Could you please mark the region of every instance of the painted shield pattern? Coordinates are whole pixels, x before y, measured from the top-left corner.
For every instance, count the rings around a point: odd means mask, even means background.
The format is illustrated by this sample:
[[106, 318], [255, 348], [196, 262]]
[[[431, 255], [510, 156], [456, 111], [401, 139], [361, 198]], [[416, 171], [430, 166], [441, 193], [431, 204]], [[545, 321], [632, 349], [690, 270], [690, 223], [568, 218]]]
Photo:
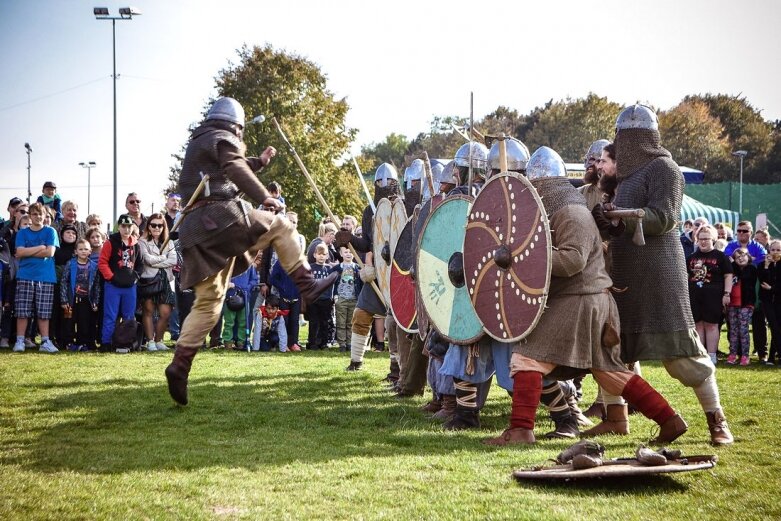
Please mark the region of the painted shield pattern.
[[506, 342], [517, 341], [528, 335], [536, 325], [544, 310], [551, 276], [551, 239], [549, 225], [541, 199], [529, 181], [522, 175], [506, 172], [492, 177], [485, 185], [471, 206], [465, 233], [464, 263], [465, 281], [472, 304], [486, 333], [495, 339]]
[[[432, 208], [435, 208], [445, 200], [445, 194], [437, 194], [422, 204], [414, 217], [414, 239], [415, 251], [413, 255], [413, 261], [414, 269], [413, 278], [417, 279], [417, 249], [424, 225]], [[417, 316], [417, 326], [419, 335], [423, 340], [428, 332], [430, 323], [428, 316], [421, 300], [420, 293], [417, 289], [418, 285], [416, 280], [415, 289], [415, 304]]]
[[377, 204], [373, 222], [373, 259], [376, 275], [376, 282], [378, 287], [383, 295], [383, 299], [387, 304], [389, 297], [390, 255], [391, 226], [393, 211], [393, 203], [386, 198], [382, 198]]
[[409, 219], [402, 231], [397, 241], [394, 249], [390, 272], [390, 297], [391, 309], [398, 326], [408, 333], [414, 333], [418, 332], [416, 317], [415, 294], [415, 284], [412, 276], [413, 258], [415, 253], [416, 245], [414, 234], [414, 219]]
[[472, 202], [472, 197], [457, 195], [447, 198], [431, 212], [426, 221], [418, 244], [417, 261], [418, 292], [424, 309], [428, 316], [432, 326], [448, 341], [458, 344], [470, 344], [482, 337], [484, 333], [479, 319], [472, 305], [465, 283], [465, 274], [463, 268], [463, 247], [468, 215]]

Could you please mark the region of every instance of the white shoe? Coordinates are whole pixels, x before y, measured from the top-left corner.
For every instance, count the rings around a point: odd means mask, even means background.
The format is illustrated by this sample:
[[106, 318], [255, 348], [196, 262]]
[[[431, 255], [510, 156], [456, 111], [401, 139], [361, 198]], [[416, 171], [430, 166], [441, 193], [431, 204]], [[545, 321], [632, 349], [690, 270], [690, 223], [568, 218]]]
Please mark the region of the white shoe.
[[155, 344], [157, 351], [167, 351], [170, 349], [162, 342], [156, 342]]
[[8, 348], [10, 347], [8, 338], [0, 338], [0, 348]]
[[33, 348], [37, 346], [35, 342], [32, 340], [28, 338], [25, 338], [24, 341], [25, 347], [29, 348]]
[[156, 344], [153, 340], [151, 340], [147, 343], [146, 348], [146, 350], [152, 352], [154, 352], [158, 350]]
[[118, 354], [127, 354], [131, 351], [127, 348], [118, 348], [114, 351]]
[[23, 340], [17, 340], [14, 345], [13, 350], [13, 352], [24, 352], [25, 350], [25, 344]]
[[52, 353], [58, 353], [59, 351], [49, 339], [41, 344], [39, 348], [39, 352]]

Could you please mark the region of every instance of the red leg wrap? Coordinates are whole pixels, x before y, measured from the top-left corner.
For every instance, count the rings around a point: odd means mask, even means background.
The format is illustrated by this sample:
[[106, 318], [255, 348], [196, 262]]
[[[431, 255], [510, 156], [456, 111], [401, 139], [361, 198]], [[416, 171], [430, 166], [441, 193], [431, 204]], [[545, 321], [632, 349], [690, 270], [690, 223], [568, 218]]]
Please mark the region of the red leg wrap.
[[510, 419], [510, 428], [515, 428], [534, 429], [535, 419], [537, 406], [540, 400], [542, 389], [542, 374], [534, 371], [519, 371], [513, 377], [514, 381], [513, 390], [512, 407]]
[[675, 415], [674, 411], [670, 406], [666, 399], [646, 381], [638, 375], [634, 375], [625, 386], [621, 396], [630, 403], [645, 416], [660, 425]]

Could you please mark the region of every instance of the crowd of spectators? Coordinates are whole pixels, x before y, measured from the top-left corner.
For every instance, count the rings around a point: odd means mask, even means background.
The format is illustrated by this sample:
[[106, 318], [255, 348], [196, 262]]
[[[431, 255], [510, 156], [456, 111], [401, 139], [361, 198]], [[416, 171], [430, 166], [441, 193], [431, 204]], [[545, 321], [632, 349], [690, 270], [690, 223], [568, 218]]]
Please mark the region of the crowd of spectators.
[[[686, 256], [691, 306], [700, 339], [715, 363], [722, 326], [726, 325], [729, 343], [729, 352], [726, 359], [728, 365], [750, 365], [751, 336], [758, 362], [768, 365], [781, 364], [779, 345], [781, 339], [781, 241], [771, 239], [767, 227], [754, 232], [751, 221], [739, 221], [734, 235], [729, 225], [722, 223], [711, 225], [705, 217], [698, 217], [692, 221], [686, 220], [680, 238]], [[767, 334], [768, 326], [770, 330], [770, 342]]]
[[[181, 196], [168, 193], [162, 211], [146, 216], [141, 211], [141, 200], [135, 191], [126, 195], [125, 211], [115, 223], [106, 223], [95, 213], [80, 221], [78, 202], [61, 198], [55, 183], [47, 180], [36, 203], [29, 205], [17, 196], [8, 201], [8, 218], [0, 218], [0, 348], [12, 348], [15, 353], [37, 347], [41, 352], [56, 353], [61, 350], [127, 353], [132, 350], [165, 351], [177, 340], [181, 322], [187, 317], [194, 298], [191, 291], [179, 286], [181, 259], [177, 246], [177, 232], [171, 231], [181, 211]], [[222, 316], [205, 347], [290, 352], [300, 351], [299, 328], [302, 321], [298, 290], [280, 266], [272, 249], [259, 252], [253, 267], [232, 277]], [[348, 352], [351, 314], [361, 288], [357, 265], [346, 247], [337, 252], [333, 244], [338, 225], [325, 218], [317, 236], [310, 244], [299, 234], [300, 248], [311, 253], [313, 266], [324, 275], [338, 270], [342, 277], [305, 313], [311, 326], [306, 349], [321, 349], [338, 346]], [[269, 183], [269, 191], [284, 204], [279, 184]], [[348, 214], [341, 224], [354, 230], [358, 220]], [[132, 343], [120, 339], [132, 325], [135, 329]], [[289, 211], [284, 214], [295, 226], [298, 222], [297, 213]]]

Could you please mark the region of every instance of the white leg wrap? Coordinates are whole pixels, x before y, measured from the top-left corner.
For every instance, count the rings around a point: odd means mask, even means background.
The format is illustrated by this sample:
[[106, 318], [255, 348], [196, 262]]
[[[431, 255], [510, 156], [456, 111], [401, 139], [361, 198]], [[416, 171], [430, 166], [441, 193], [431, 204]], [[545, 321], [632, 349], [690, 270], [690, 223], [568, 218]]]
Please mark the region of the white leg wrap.
[[721, 409], [719, 392], [716, 381], [715, 375], [711, 375], [698, 386], [694, 387], [694, 391], [699, 401], [704, 412], [709, 413]]
[[613, 395], [609, 393], [604, 389], [600, 388], [602, 395], [603, 402], [605, 406], [612, 405], [622, 405], [625, 403], [624, 399], [620, 396]]
[[367, 335], [361, 335], [352, 331], [351, 340], [351, 361], [358, 362], [363, 362], [364, 358], [364, 353], [366, 349]]

